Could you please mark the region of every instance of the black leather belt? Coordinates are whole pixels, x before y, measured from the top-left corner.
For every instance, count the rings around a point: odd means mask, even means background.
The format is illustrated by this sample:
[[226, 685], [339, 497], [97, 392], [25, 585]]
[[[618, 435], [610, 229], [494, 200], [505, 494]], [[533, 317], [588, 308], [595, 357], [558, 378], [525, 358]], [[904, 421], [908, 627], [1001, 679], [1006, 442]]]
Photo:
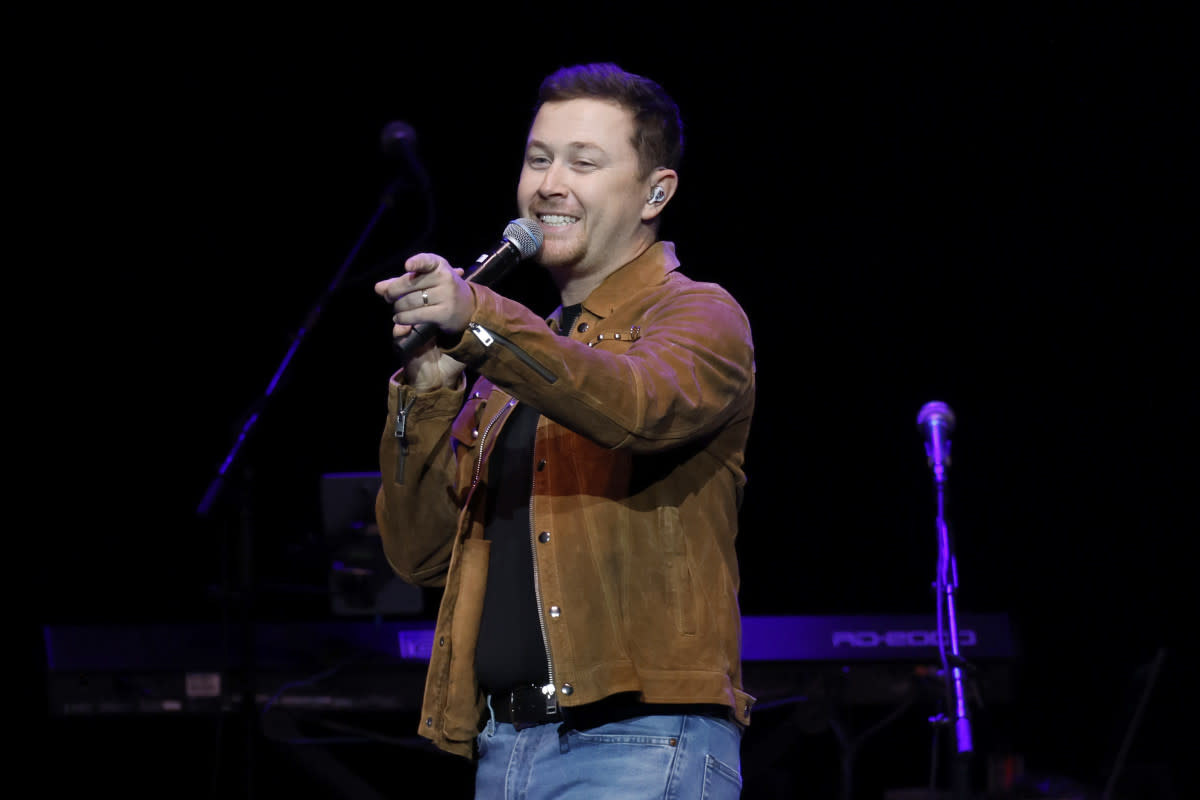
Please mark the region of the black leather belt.
[[541, 687], [529, 685], [506, 692], [491, 693], [491, 703], [496, 722], [511, 723], [518, 730], [549, 723], [565, 723], [572, 729], [583, 731], [611, 722], [647, 715], [676, 715], [687, 714], [712, 716], [737, 722], [731, 711], [727, 706], [710, 704], [645, 704], [636, 701], [633, 693], [615, 695], [586, 705], [563, 708], [558, 705], [553, 695], [549, 696], [543, 693]]
[[554, 695], [546, 695], [539, 686], [530, 685], [516, 688], [510, 691], [491, 693], [491, 707], [496, 720], [503, 723], [510, 723], [518, 730], [543, 724], [562, 721], [562, 714]]

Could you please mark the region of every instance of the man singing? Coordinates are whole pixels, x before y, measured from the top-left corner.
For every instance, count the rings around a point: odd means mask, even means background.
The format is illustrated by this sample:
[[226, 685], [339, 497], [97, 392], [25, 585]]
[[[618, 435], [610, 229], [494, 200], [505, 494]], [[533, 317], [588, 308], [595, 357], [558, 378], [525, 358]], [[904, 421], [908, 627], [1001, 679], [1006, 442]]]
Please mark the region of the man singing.
[[[382, 482], [375, 509], [385, 551], [398, 576], [415, 585], [444, 587], [418, 730], [441, 749], [476, 761], [476, 797], [536, 800], [740, 797], [740, 741], [754, 701], [742, 687], [736, 541], [746, 445], [756, 396], [751, 328], [742, 307], [720, 286], [685, 277], [673, 242], [658, 239], [661, 216], [678, 190], [684, 131], [677, 106], [657, 83], [608, 63], [565, 67], [544, 78], [527, 138], [516, 198], [520, 217], [537, 222], [544, 239], [534, 259], [553, 279], [562, 303], [547, 319], [473, 281], [436, 254], [419, 253], [406, 260], [404, 274], [378, 283], [375, 291], [392, 306], [393, 337], [407, 337], [416, 325], [432, 325], [437, 335], [411, 353], [389, 383], [388, 418], [380, 446]], [[467, 368], [479, 378], [468, 388]]]

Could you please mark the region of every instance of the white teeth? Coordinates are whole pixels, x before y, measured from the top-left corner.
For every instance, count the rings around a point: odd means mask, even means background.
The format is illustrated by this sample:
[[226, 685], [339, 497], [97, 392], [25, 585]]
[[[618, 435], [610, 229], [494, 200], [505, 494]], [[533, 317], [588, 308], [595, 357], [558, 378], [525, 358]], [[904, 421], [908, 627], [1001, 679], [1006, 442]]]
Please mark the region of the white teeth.
[[577, 222], [579, 218], [571, 216], [547, 214], [545, 215], [539, 215], [539, 220], [546, 225], [555, 226], [568, 225]]

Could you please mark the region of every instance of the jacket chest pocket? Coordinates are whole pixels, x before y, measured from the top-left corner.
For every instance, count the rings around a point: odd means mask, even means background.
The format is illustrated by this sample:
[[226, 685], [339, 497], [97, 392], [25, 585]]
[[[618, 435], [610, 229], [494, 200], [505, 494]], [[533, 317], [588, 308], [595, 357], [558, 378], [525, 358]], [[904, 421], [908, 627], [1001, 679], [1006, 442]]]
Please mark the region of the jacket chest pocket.
[[486, 405], [486, 397], [480, 396], [479, 392], [473, 392], [466, 401], [452, 425], [451, 432], [456, 442], [456, 447], [464, 446], [472, 449], [477, 444], [483, 411]]
[[487, 395], [474, 390], [467, 399], [451, 427], [451, 432], [457, 465], [458, 481], [458, 490], [464, 493], [468, 492], [473, 484], [473, 477], [476, 473], [480, 456], [479, 447], [483, 425], [482, 419], [486, 413]]

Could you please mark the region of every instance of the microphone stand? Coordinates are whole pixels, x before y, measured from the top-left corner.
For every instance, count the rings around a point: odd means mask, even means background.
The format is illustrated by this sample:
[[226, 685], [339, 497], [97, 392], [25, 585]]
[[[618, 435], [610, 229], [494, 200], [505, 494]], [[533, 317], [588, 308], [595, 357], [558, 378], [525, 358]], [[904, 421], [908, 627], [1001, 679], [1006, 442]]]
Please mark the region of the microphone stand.
[[[232, 445], [207, 488], [196, 510], [198, 518], [208, 519], [224, 495], [227, 478], [240, 463], [243, 450], [274, 393], [281, 385], [294, 356], [307, 335], [317, 324], [324, 304], [339, 288], [348, 270], [383, 215], [393, 205], [398, 191], [411, 185], [402, 175], [386, 187], [376, 208], [345, 259], [294, 335], [291, 344], [263, 392], [243, 415], [241, 426]], [[258, 730], [256, 671], [255, 583], [252, 557], [254, 549], [249, 494], [251, 470], [244, 467], [239, 502], [238, 544], [234, 551], [240, 562], [236, 571], [238, 586], [222, 588], [222, 608], [226, 608], [230, 598], [237, 597], [242, 623], [242, 663], [240, 690], [240, 709], [245, 718], [246, 797], [250, 800], [254, 797], [254, 746]], [[417, 162], [413, 162], [426, 203], [427, 215], [418, 246], [432, 229], [432, 203], [428, 176]]]
[[[946, 467], [949, 461], [950, 440], [945, 440], [944, 455], [937, 441], [926, 448], [933, 468], [938, 556], [936, 583], [936, 614], [939, 652], [941, 656], [943, 677], [949, 677], [950, 683], [947, 689], [947, 703], [953, 710], [953, 720], [940, 713], [929, 720], [935, 725], [952, 724], [955, 752], [950, 764], [952, 796], [953, 800], [967, 800], [970, 796], [970, 762], [974, 751], [971, 726], [964, 686], [964, 676], [967, 663], [960, 654], [956, 606], [956, 595], [958, 588], [957, 562], [945, 513], [946, 481]], [[949, 655], [946, 649], [947, 630], [949, 638]]]

